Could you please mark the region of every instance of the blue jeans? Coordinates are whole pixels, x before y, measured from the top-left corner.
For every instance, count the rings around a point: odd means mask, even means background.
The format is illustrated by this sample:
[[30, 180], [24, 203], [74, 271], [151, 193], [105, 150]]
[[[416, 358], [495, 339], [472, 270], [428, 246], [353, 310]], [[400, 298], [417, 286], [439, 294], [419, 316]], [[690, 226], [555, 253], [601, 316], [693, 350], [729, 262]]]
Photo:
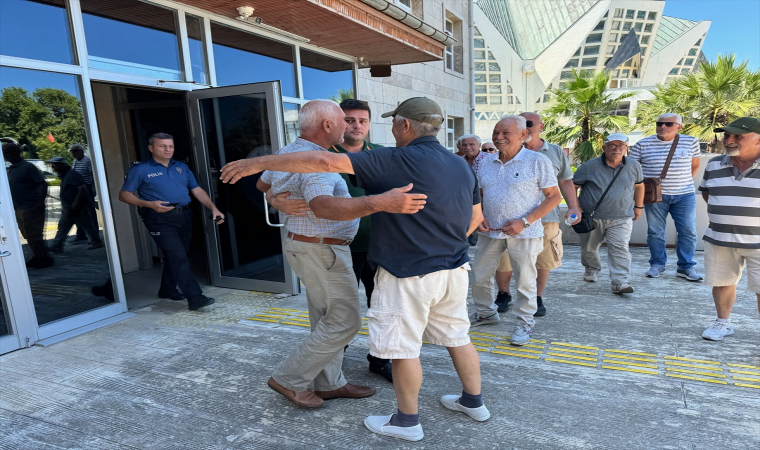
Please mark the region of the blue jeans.
[[648, 225], [647, 241], [651, 257], [649, 261], [651, 267], [665, 267], [667, 261], [665, 233], [667, 216], [669, 212], [675, 224], [677, 234], [677, 252], [678, 260], [677, 265], [679, 270], [686, 270], [696, 265], [693, 258], [697, 243], [696, 220], [696, 197], [694, 193], [678, 195], [662, 195], [662, 202], [646, 204], [645, 209]]

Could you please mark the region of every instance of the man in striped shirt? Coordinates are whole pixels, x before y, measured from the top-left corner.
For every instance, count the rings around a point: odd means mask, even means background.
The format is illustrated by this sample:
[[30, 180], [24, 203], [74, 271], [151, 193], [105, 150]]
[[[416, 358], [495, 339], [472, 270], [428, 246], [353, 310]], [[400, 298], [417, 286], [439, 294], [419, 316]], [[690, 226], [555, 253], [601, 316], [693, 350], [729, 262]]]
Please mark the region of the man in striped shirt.
[[712, 292], [717, 312], [717, 318], [711, 327], [701, 334], [704, 339], [717, 341], [735, 333], [729, 317], [736, 298], [736, 288], [746, 263], [748, 279], [748, 290], [756, 293], [760, 311], [760, 120], [745, 116], [713, 131], [725, 133], [723, 141], [727, 154], [712, 158], [706, 167], [699, 189], [708, 206], [709, 225], [704, 235], [705, 247], [704, 255], [706, 274], [705, 283], [713, 287]]
[[[94, 206], [95, 191], [93, 183], [93, 176], [91, 160], [84, 154], [84, 148], [79, 144], [74, 144], [69, 149], [74, 159], [72, 168], [82, 176], [86, 185], [89, 197], [89, 202], [85, 209], [85, 213], [93, 225], [93, 228], [97, 231], [99, 228], [96, 212]], [[84, 242], [88, 240], [84, 230], [77, 225], [77, 232], [74, 242]]]
[[[648, 229], [647, 241], [650, 252], [650, 268], [646, 273], [647, 277], [657, 278], [664, 270], [667, 263], [665, 233], [667, 214], [671, 215], [678, 233], [677, 248], [678, 258], [676, 276], [692, 281], [699, 281], [703, 279], [703, 275], [697, 272], [693, 258], [697, 243], [696, 220], [696, 200], [693, 181], [694, 176], [699, 168], [701, 153], [698, 140], [691, 136], [681, 135], [665, 178], [662, 179], [662, 201], [645, 205]], [[682, 126], [682, 116], [672, 113], [666, 113], [659, 116], [656, 123], [656, 135], [642, 139], [633, 146], [630, 158], [640, 163], [645, 178], [660, 176], [673, 142]]]

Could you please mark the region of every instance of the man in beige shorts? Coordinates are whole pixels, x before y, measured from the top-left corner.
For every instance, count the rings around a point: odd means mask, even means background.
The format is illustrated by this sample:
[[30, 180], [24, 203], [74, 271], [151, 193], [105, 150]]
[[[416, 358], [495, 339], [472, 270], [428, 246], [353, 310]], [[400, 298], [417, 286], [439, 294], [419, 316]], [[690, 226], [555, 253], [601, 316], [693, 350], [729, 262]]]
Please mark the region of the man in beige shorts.
[[[538, 152], [549, 158], [557, 178], [560, 191], [568, 208], [563, 220], [568, 220], [572, 215], [576, 215], [576, 219], [571, 220], [572, 225], [580, 221], [581, 215], [572, 178], [573, 174], [569, 160], [563, 149], [557, 145], [546, 142], [540, 136], [544, 129], [544, 125], [539, 114], [526, 112], [519, 115], [526, 118], [529, 140], [523, 144], [525, 148]], [[537, 278], [537, 310], [534, 316], [545, 316], [546, 310], [542, 296], [548, 281], [550, 271], [560, 267], [563, 253], [562, 235], [559, 226], [559, 205], [540, 220], [544, 228], [543, 249], [536, 260]], [[509, 287], [512, 275], [512, 268], [507, 250], [502, 256], [496, 272], [496, 281], [498, 288], [498, 292], [495, 303], [499, 312], [506, 312], [511, 299]]]

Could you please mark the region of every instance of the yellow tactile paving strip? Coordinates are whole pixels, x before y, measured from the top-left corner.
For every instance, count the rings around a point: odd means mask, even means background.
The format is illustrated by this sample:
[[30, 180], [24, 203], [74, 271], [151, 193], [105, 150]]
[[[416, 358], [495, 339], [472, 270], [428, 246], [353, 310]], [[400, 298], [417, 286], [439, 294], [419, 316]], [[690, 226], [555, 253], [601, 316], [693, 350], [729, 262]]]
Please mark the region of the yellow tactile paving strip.
[[[726, 363], [708, 360], [679, 357], [619, 349], [606, 349], [570, 343], [532, 339], [529, 344], [522, 346], [511, 346], [508, 336], [471, 331], [470, 336], [472, 343], [479, 352], [496, 354], [500, 357], [516, 357], [544, 361], [552, 364], [557, 363], [573, 365], [597, 369], [623, 371], [642, 376], [660, 376], [748, 388], [760, 389], [760, 366]], [[307, 311], [271, 307], [246, 318], [249, 320], [304, 327], [310, 327]], [[363, 324], [359, 334], [368, 335], [367, 318], [362, 318]]]

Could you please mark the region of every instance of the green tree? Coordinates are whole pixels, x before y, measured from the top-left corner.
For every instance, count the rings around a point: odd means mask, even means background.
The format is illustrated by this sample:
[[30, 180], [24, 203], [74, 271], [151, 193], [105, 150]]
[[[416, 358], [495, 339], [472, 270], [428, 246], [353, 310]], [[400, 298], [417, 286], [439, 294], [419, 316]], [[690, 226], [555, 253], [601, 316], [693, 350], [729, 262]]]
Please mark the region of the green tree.
[[354, 93], [353, 88], [349, 89], [339, 89], [337, 94], [333, 96], [329, 97], [329, 99], [334, 101], [340, 104], [344, 100], [350, 99], [354, 99]]
[[[79, 99], [64, 90], [44, 87], [36, 89], [32, 94], [20, 87], [9, 87], [0, 91], [0, 136], [11, 137], [17, 140], [32, 157], [40, 157], [40, 151], [44, 150], [45, 154], [56, 153], [51, 156], [68, 156], [67, 148], [74, 143], [87, 144], [82, 107]], [[55, 144], [47, 140], [48, 134], [55, 138]], [[61, 145], [64, 149], [63, 155], [57, 150]]]
[[614, 111], [618, 109], [619, 101], [635, 96], [636, 92], [631, 92], [615, 97], [606, 90], [610, 77], [601, 71], [594, 74], [578, 73], [573, 69], [573, 79], [568, 82], [566, 88], [557, 88], [550, 91], [553, 95], [550, 107], [544, 112], [545, 134], [546, 139], [563, 147], [573, 144], [573, 157], [581, 163], [600, 155], [604, 139], [611, 132], [627, 132], [629, 128], [629, 117], [614, 115]]
[[652, 100], [638, 106], [637, 115], [642, 131], [648, 135], [655, 134], [655, 123], [658, 116], [666, 112], [677, 113], [683, 117], [684, 125], [681, 133], [693, 136], [703, 142], [707, 142], [710, 151], [722, 151], [722, 135], [715, 135], [713, 129], [727, 124], [739, 117], [748, 116], [756, 117], [760, 115], [760, 70], [751, 71], [747, 68], [748, 60], [738, 65], [733, 55], [719, 55], [716, 62], [701, 61], [695, 71], [664, 85], [659, 83], [651, 92], [655, 96]]

